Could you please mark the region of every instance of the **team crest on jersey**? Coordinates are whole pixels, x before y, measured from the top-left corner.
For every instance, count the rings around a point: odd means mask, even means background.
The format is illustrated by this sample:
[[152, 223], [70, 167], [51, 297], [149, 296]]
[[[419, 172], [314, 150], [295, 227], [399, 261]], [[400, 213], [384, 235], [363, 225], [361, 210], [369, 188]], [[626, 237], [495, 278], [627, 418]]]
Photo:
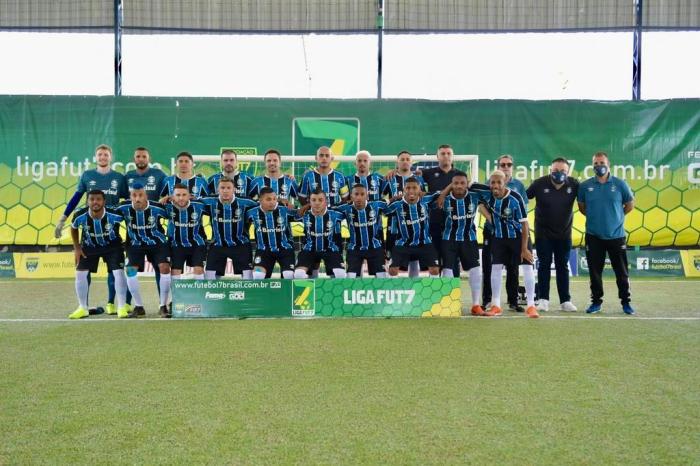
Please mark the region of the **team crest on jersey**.
[[259, 264], [261, 263], [261, 257], [257, 256], [256, 258], [255, 256], [254, 263]]
[[243, 185], [243, 180], [242, 178], [238, 178], [237, 181], [237, 185], [240, 187], [244, 186]]
[[543, 193], [548, 193], [550, 192], [549, 188], [545, 188], [543, 191], [545, 192]]
[[112, 225], [108, 223], [108, 224], [105, 225], [104, 230], [108, 232], [112, 229]]
[[374, 211], [371, 210], [369, 213], [369, 217], [371, 218], [375, 218], [376, 215]]
[[505, 216], [510, 216], [512, 212], [513, 211], [509, 208], [505, 208], [503, 212]]
[[330, 229], [333, 227], [333, 223], [330, 219], [329, 221], [327, 221], [326, 226], [329, 230]]
[[376, 180], [374, 178], [370, 178], [369, 180], [369, 184], [371, 188], [376, 188]]
[[473, 204], [469, 204], [468, 206], [468, 210], [471, 214], [474, 210], [474, 206]]
[[111, 186], [113, 189], [117, 188], [118, 184], [117, 180], [112, 180], [111, 182]]
[[170, 216], [173, 220], [174, 218], [175, 220], [176, 214], [173, 210], [170, 214]]
[[335, 179], [334, 181], [332, 181], [331, 185], [333, 189], [337, 189], [338, 187], [338, 183]]
[[439, 177], [439, 173], [436, 172], [434, 175], [435, 178]]
[[311, 183], [312, 190], [314, 190], [318, 187], [318, 183], [314, 182]]
[[154, 224], [155, 222], [155, 217], [153, 216], [149, 216], [148, 219], [148, 223], [150, 224]]
[[571, 195], [572, 191], [571, 187], [567, 187], [566, 193], [567, 192], [569, 195], [570, 193]]
[[195, 212], [194, 211], [191, 215], [191, 219], [194, 221], [197, 220], [198, 216], [199, 215]]
[[278, 216], [277, 223], [281, 225], [284, 224], [284, 219], [280, 216], [279, 218]]
[[288, 188], [286, 184], [282, 184], [280, 187], [280, 190], [282, 194], [286, 194], [286, 193], [288, 190]]
[[[234, 213], [236, 217], [240, 217], [241, 213], [241, 209], [237, 208], [234, 212]], [[217, 213], [218, 215], [218, 210]]]

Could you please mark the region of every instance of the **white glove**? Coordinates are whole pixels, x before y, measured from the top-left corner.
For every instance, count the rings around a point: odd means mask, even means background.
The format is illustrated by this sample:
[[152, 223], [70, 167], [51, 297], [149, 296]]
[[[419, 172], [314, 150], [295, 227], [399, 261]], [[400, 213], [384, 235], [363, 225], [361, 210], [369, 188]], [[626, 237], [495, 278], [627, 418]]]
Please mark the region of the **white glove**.
[[62, 230], [64, 229], [67, 218], [65, 215], [62, 215], [59, 221], [56, 226], [54, 233], [55, 238], [60, 239], [62, 236]]

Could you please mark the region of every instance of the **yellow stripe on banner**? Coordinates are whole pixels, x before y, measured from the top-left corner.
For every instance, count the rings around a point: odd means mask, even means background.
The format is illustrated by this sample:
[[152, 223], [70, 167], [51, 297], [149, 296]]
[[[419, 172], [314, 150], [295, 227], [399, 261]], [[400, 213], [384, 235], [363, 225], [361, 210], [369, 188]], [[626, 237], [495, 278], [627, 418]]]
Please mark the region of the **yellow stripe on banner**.
[[[13, 257], [15, 265], [15, 272], [16, 278], [31, 279], [60, 278], [71, 278], [75, 276], [75, 261], [73, 252], [68, 252], [64, 253], [14, 253]], [[103, 261], [100, 261], [97, 274], [93, 274], [93, 276], [100, 277], [107, 277], [107, 271], [106, 266]]]
[[460, 288], [454, 288], [448, 296], [442, 297], [440, 301], [432, 306], [430, 310], [423, 313], [421, 317], [461, 317], [461, 299], [462, 293]]
[[300, 306], [305, 302], [309, 295], [311, 291], [311, 288], [307, 286], [301, 294], [295, 301], [295, 306]]

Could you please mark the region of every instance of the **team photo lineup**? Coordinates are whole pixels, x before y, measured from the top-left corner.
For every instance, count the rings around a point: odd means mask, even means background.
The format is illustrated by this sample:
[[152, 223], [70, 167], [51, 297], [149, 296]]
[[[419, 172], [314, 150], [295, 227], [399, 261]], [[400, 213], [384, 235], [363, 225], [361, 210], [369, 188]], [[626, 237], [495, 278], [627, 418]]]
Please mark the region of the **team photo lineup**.
[[[265, 174], [255, 177], [239, 169], [235, 150], [220, 151], [220, 171], [208, 178], [196, 173], [194, 159], [190, 152], [180, 152], [175, 159], [176, 174], [170, 176], [152, 166], [148, 148], [138, 146], [132, 155], [135, 169], [122, 174], [112, 169], [112, 148], [103, 144], [95, 149], [96, 168], [84, 172], [54, 231], [58, 239], [69, 224], [76, 262], [75, 288], [79, 307], [68, 316], [77, 319], [100, 313], [116, 314], [118, 318], [135, 318], [146, 315], [138, 274], [143, 271], [147, 260], [153, 267], [158, 294], [159, 317], [172, 317], [171, 285], [188, 267], [194, 280], [214, 280], [224, 278], [229, 258], [235, 274], [249, 280], [272, 278], [276, 264], [282, 279], [318, 278], [321, 262], [329, 279], [363, 277], [389, 278], [401, 275], [451, 278], [466, 275], [471, 292], [465, 315], [492, 317], [504, 314], [501, 295], [504, 273], [508, 308], [532, 318], [550, 310], [550, 275], [553, 260], [560, 311], [577, 312], [569, 291], [569, 260], [574, 202], [586, 217], [586, 251], [589, 263], [591, 298], [585, 313], [594, 314], [602, 311], [604, 266], [607, 255], [614, 271], [623, 314], [636, 315], [631, 302], [624, 225], [624, 216], [634, 208], [633, 193], [624, 180], [611, 175], [608, 154], [598, 151], [591, 157], [594, 176], [581, 182], [569, 175], [570, 163], [563, 156], [552, 159], [548, 174], [533, 181], [529, 188], [513, 177], [514, 158], [502, 154], [484, 184], [472, 182], [469, 174], [453, 167], [454, 148], [445, 143], [437, 148], [434, 168], [415, 169], [410, 152], [398, 152], [395, 166], [385, 176], [372, 171], [372, 155], [362, 149], [354, 156], [355, 174], [343, 174], [333, 168], [334, 156], [329, 146], [320, 147], [315, 154], [315, 167], [304, 172], [300, 179], [282, 172], [282, 154], [273, 148], [264, 153]], [[108, 301], [105, 307], [90, 307], [88, 300], [91, 278], [101, 259], [108, 268]], [[300, 222], [303, 227], [300, 250], [296, 253], [291, 223]], [[528, 224], [527, 203], [536, 200], [534, 227]], [[482, 254], [477, 239], [478, 216], [484, 216]], [[519, 275], [523, 275], [525, 306], [519, 304]], [[341, 234], [344, 223], [350, 236], [345, 242]], [[533, 243], [538, 255], [537, 271], [533, 254]]]

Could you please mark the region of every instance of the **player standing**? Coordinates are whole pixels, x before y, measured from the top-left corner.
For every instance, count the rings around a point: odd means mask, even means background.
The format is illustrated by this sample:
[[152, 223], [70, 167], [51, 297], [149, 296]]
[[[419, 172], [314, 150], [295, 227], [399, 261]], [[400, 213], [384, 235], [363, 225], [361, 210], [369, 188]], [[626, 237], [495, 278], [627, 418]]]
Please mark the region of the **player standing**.
[[161, 199], [161, 203], [166, 203], [169, 197], [173, 196], [175, 185], [185, 185], [195, 200], [208, 194], [207, 181], [203, 176], [194, 174], [193, 170], [194, 164], [192, 155], [186, 151], [178, 154], [176, 158], [176, 164], [177, 174], [166, 177], [163, 188], [160, 193]]
[[207, 254], [207, 240], [202, 223], [202, 218], [205, 206], [201, 201], [192, 200], [188, 187], [182, 184], [175, 184], [171, 198], [171, 203], [166, 206], [169, 218], [168, 229], [168, 237], [170, 241], [171, 249], [172, 275], [174, 280], [180, 279], [186, 263], [193, 268], [194, 278], [199, 280], [204, 279], [204, 264]]
[[258, 196], [261, 189], [265, 187], [269, 188], [276, 193], [278, 202], [283, 205], [290, 208], [293, 206], [293, 199], [298, 198], [298, 187], [293, 178], [288, 175], [281, 172], [281, 155], [279, 151], [275, 149], [268, 149], [264, 155], [264, 161], [266, 168], [265, 174], [254, 178], [252, 182], [251, 198]]
[[248, 173], [239, 171], [238, 168], [237, 154], [234, 150], [226, 149], [221, 152], [220, 161], [222, 171], [211, 176], [208, 180], [207, 190], [210, 195], [215, 196], [218, 192], [218, 185], [221, 178], [225, 177], [229, 179], [234, 183], [235, 191], [235, 196], [241, 198], [249, 198], [253, 187], [253, 179]]
[[382, 200], [382, 196], [385, 188], [385, 180], [380, 174], [370, 171], [371, 165], [371, 154], [365, 150], [357, 152], [355, 159], [355, 164], [357, 171], [355, 175], [346, 177], [346, 185], [350, 188], [358, 184], [363, 185], [367, 191], [367, 200], [371, 202]]

